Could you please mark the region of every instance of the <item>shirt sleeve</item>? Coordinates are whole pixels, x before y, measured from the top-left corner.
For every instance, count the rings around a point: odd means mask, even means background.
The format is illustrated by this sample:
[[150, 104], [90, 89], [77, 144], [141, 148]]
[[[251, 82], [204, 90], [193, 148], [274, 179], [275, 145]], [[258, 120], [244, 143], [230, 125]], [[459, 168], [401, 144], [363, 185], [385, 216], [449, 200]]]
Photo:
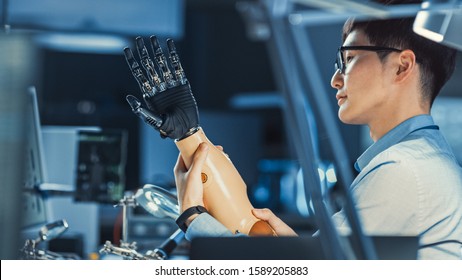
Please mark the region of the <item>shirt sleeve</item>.
[[229, 237], [236, 236], [232, 232], [228, 230], [225, 226], [218, 221], [209, 214], [207, 213], [202, 213], [195, 218], [190, 224], [186, 232], [185, 236], [187, 240], [191, 240], [197, 237]]

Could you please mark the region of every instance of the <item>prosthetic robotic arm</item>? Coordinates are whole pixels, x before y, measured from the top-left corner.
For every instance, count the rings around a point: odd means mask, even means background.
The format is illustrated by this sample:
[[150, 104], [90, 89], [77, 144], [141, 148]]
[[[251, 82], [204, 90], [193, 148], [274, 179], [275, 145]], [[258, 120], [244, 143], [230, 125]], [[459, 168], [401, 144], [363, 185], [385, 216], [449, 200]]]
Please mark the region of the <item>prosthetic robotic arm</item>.
[[160, 77], [155, 68], [154, 63], [150, 58], [148, 51], [141, 37], [136, 38], [136, 44], [140, 58], [141, 63], [147, 74], [147, 79], [141, 69], [132, 52], [129, 48], [125, 48], [124, 52], [129, 66], [140, 87], [143, 94], [143, 98], [148, 108], [143, 108], [140, 101], [135, 97], [131, 95], [127, 96], [127, 100], [134, 112], [150, 125], [159, 131], [163, 138], [168, 137], [176, 140], [184, 138], [198, 130], [199, 126], [199, 116], [197, 106], [189, 84], [186, 78], [173, 42], [170, 38], [167, 42], [170, 56], [171, 64], [174, 70], [174, 77], [167, 64], [167, 61], [156, 37], [152, 35], [151, 42], [155, 56], [155, 60], [162, 77]]
[[168, 38], [167, 43], [169, 55], [170, 67], [156, 37], [152, 35], [150, 39], [154, 55], [155, 62], [151, 60], [149, 53], [141, 37], [136, 37], [136, 44], [143, 71], [129, 48], [123, 49], [128, 64], [141, 89], [147, 109], [142, 104], [135, 96], [128, 95], [127, 100], [131, 107], [133, 112], [139, 116], [142, 120], [160, 132], [161, 137], [174, 139], [187, 167], [191, 165], [192, 157], [198, 146], [203, 142], [209, 143], [209, 153], [202, 172], [202, 182], [204, 186], [204, 203], [209, 213], [234, 233], [242, 233], [250, 235], [275, 235], [273, 229], [265, 222], [257, 219], [251, 212], [252, 206], [247, 196], [246, 186], [240, 175], [228, 157], [208, 140], [199, 124], [199, 116], [197, 106], [188, 81], [181, 65], [180, 60], [173, 41]]

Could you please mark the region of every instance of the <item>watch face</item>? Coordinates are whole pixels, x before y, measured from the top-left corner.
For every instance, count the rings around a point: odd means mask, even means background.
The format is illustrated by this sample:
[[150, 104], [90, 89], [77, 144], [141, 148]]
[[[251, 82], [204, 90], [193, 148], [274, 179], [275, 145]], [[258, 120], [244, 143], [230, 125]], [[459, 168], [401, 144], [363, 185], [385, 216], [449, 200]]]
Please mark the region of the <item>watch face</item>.
[[206, 213], [207, 211], [207, 209], [205, 207], [201, 206], [196, 206], [197, 213], [200, 213], [198, 214], [202, 213]]

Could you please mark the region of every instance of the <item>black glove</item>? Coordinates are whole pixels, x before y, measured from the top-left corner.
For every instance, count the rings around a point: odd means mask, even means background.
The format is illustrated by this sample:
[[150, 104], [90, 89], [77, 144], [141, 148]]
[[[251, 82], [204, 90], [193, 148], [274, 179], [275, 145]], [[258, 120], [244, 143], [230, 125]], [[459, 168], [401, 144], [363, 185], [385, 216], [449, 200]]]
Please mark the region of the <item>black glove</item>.
[[179, 59], [173, 40], [168, 39], [167, 44], [169, 52], [170, 64], [173, 70], [173, 75], [156, 37], [151, 35], [150, 39], [154, 54], [155, 64], [151, 59], [143, 40], [140, 36], [136, 38], [136, 43], [141, 63], [147, 74], [147, 79], [139, 64], [135, 59], [132, 52], [128, 47], [123, 50], [128, 64], [142, 91], [144, 100], [148, 108], [143, 108], [141, 102], [135, 97], [129, 94], [126, 98], [134, 113], [144, 120], [144, 121], [158, 130], [163, 138], [168, 137], [174, 139], [182, 139], [194, 133], [199, 127], [199, 117], [197, 105]]

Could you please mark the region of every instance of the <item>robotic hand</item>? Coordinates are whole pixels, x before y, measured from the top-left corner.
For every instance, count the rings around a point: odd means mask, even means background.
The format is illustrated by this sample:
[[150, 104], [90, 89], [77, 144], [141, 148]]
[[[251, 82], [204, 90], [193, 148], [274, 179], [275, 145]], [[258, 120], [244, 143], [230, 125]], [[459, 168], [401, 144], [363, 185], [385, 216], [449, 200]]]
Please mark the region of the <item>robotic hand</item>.
[[163, 138], [167, 137], [174, 139], [187, 168], [191, 166], [193, 156], [199, 145], [205, 142], [210, 146], [207, 158], [202, 170], [202, 179], [204, 194], [204, 205], [210, 214], [228, 228], [232, 233], [242, 233], [250, 235], [275, 235], [274, 230], [265, 222], [257, 219], [251, 212], [252, 206], [247, 196], [247, 188], [245, 183], [227, 155], [210, 142], [199, 125], [199, 116], [196, 102], [192, 94], [190, 86], [186, 78], [172, 39], [167, 40], [171, 65], [174, 75], [170, 70], [156, 36], [150, 38], [155, 56], [155, 61], [161, 77], [156, 70], [155, 64], [150, 58], [142, 38], [136, 37], [136, 43], [141, 63], [148, 77], [143, 72], [129, 47], [124, 49], [126, 59], [133, 74], [140, 86], [147, 108], [142, 107], [141, 102], [132, 95], [127, 96], [127, 100], [132, 108], [133, 112], [151, 126], [158, 130]]
[[136, 61], [132, 52], [128, 47], [123, 50], [128, 64], [142, 91], [144, 100], [148, 108], [144, 108], [141, 103], [136, 97], [129, 95], [126, 98], [131, 107], [133, 112], [136, 114], [148, 124], [158, 130], [163, 138], [169, 137], [175, 140], [180, 140], [196, 132], [199, 127], [199, 117], [197, 105], [193, 95], [188, 81], [183, 70], [179, 57], [172, 39], [168, 39], [167, 44], [169, 53], [170, 63], [173, 70], [173, 74], [169, 67], [165, 56], [156, 36], [151, 36], [150, 39], [152, 48], [155, 55], [155, 60], [160, 77], [141, 36], [136, 38], [136, 45], [141, 63], [148, 77], [144, 74], [138, 62]]

